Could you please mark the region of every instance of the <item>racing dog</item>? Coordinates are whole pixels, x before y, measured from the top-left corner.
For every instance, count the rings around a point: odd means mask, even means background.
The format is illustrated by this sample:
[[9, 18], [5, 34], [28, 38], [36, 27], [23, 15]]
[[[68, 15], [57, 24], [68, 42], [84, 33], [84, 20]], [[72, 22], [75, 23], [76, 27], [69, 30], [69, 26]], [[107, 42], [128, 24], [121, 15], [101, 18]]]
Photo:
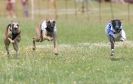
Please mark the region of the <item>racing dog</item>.
[[111, 44], [111, 56], [115, 55], [114, 54], [115, 41], [120, 41], [124, 42], [126, 39], [126, 34], [123, 28], [122, 22], [118, 19], [114, 19], [110, 21], [106, 26], [105, 31], [108, 38]]
[[36, 48], [36, 44], [34, 43], [39, 42], [43, 42], [45, 40], [49, 41], [53, 41], [54, 49], [54, 51], [53, 51], [55, 55], [58, 55], [57, 46], [57, 38], [56, 31], [57, 33], [56, 26], [56, 22], [53, 20], [44, 20], [44, 22], [43, 20], [41, 24], [39, 24], [38, 28], [37, 26], [35, 30], [36, 32], [36, 37], [33, 38], [33, 50], [37, 49]]
[[7, 53], [8, 57], [10, 55], [9, 51], [9, 47], [10, 43], [12, 43], [15, 51], [16, 51], [16, 57], [18, 57], [18, 53], [19, 47], [18, 45], [21, 39], [21, 37], [20, 32], [21, 34], [20, 28], [18, 22], [13, 21], [9, 24], [8, 25], [5, 32], [4, 38], [4, 42]]

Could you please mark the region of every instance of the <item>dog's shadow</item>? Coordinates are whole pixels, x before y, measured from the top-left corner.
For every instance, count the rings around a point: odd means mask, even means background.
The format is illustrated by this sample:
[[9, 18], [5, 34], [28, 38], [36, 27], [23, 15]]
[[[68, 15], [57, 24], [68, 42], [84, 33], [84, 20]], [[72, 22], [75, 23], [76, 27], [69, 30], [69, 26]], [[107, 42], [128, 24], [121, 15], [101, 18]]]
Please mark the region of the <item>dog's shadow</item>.
[[110, 57], [110, 60], [113, 61], [123, 61], [126, 60], [122, 57], [118, 57], [120, 58], [116, 57], [118, 58], [114, 57]]
[[12, 60], [17, 59], [15, 60], [20, 59], [19, 55], [17, 58], [16, 54], [11, 54], [13, 55], [7, 55], [7, 59]]

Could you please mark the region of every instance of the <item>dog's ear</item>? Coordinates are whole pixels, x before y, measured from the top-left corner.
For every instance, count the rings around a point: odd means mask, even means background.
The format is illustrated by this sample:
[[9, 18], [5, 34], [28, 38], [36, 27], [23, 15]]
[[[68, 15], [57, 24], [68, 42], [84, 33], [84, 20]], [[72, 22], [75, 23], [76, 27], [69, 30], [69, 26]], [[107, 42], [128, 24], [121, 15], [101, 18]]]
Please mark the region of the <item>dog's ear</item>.
[[12, 25], [10, 24], [8, 24], [6, 29], [10, 31], [12, 31]]
[[53, 21], [53, 25], [55, 26], [56, 22], [57, 21]]
[[56, 22], [57, 21], [53, 21], [53, 28], [55, 28]]

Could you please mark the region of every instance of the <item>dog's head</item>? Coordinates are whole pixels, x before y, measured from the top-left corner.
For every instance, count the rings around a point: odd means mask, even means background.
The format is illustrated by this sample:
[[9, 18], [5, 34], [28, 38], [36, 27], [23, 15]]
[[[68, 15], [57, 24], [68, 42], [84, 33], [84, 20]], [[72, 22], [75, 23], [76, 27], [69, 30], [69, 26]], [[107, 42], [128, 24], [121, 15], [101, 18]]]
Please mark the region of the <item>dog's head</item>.
[[121, 25], [121, 21], [117, 19], [111, 21], [112, 23], [112, 25], [115, 31], [118, 33], [122, 30]]
[[55, 25], [55, 21], [53, 20], [49, 20], [48, 22], [47, 20], [47, 24], [46, 22], [47, 26], [46, 30], [49, 32], [54, 32]]
[[12, 22], [11, 25], [12, 30], [11, 30], [13, 34], [16, 34], [20, 32], [19, 25], [17, 22]]

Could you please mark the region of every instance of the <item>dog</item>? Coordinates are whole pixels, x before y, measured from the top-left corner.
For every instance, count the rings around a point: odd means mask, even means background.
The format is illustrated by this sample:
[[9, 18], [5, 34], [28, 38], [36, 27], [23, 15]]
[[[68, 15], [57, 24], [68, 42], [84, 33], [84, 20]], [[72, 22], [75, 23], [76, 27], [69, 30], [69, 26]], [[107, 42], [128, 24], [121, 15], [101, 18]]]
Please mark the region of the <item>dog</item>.
[[16, 52], [16, 57], [18, 57], [19, 43], [21, 39], [21, 34], [20, 36], [21, 33], [20, 28], [18, 22], [14, 21], [13, 21], [7, 25], [5, 32], [4, 38], [4, 42], [6, 50], [8, 56], [10, 56], [9, 50], [9, 46], [11, 42], [13, 45], [13, 47]]
[[45, 40], [49, 41], [53, 41], [54, 49], [53, 51], [55, 55], [58, 55], [57, 46], [57, 36], [56, 21], [54, 20], [44, 20], [44, 22], [43, 20], [41, 24], [39, 24], [38, 28], [37, 26], [35, 30], [36, 32], [36, 37], [33, 38], [33, 50], [36, 50], [36, 42], [43, 42]]
[[123, 28], [123, 26], [121, 20], [118, 19], [114, 19], [112, 20], [107, 24], [105, 28], [105, 32], [108, 38], [110, 43], [111, 43], [111, 56], [114, 56], [115, 51], [114, 53], [115, 42], [117, 41], [121, 41], [124, 42], [126, 39], [126, 34]]

